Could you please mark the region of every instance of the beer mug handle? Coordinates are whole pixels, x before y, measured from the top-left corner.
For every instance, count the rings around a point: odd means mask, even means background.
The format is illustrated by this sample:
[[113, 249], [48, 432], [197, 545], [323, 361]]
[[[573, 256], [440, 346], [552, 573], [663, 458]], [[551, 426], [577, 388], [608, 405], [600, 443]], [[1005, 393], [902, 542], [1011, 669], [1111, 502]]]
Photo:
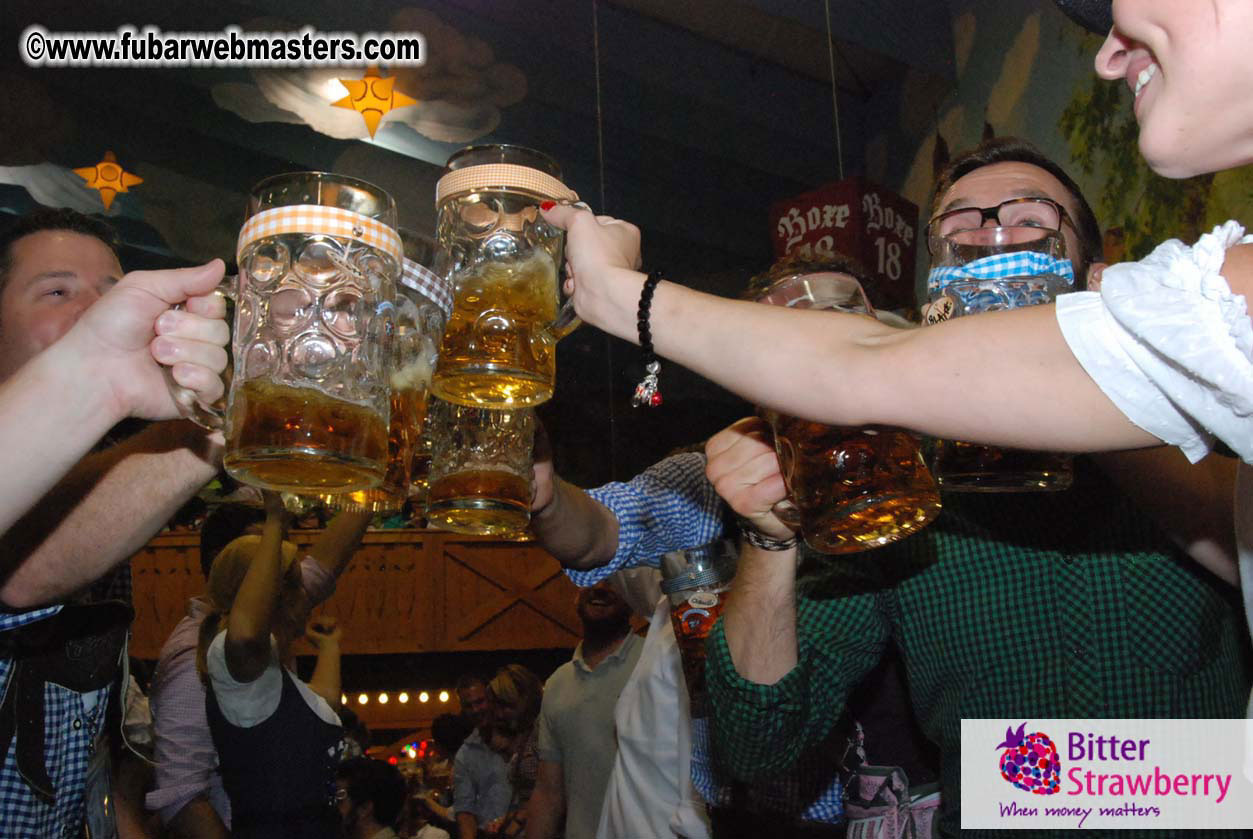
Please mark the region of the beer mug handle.
[[556, 318], [549, 326], [549, 330], [557, 340], [564, 338], [580, 326], [582, 322], [574, 308], [572, 299], [567, 299], [561, 307]]
[[[203, 403], [198, 399], [193, 391], [180, 385], [174, 380], [171, 367], [160, 365], [172, 397], [181, 415], [185, 418], [210, 431], [223, 429], [226, 421], [226, 408], [233, 372], [233, 361], [229, 343], [227, 347], [228, 363], [222, 374], [224, 386], [223, 396], [211, 403]], [[233, 307], [236, 297], [234, 286], [236, 278], [228, 275], [212, 292], [225, 298], [227, 305], [227, 324], [233, 330]], [[172, 308], [183, 309], [182, 303]]]

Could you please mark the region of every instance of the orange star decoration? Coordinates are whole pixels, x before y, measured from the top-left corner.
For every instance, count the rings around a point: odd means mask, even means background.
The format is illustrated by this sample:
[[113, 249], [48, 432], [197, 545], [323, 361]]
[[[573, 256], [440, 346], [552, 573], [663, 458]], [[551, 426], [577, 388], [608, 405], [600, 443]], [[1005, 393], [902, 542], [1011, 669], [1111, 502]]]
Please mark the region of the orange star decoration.
[[366, 71], [366, 75], [360, 80], [339, 80], [350, 91], [349, 95], [333, 103], [333, 106], [356, 110], [362, 114], [371, 138], [373, 138], [383, 116], [394, 109], [417, 104], [417, 100], [393, 89], [396, 78], [393, 76], [385, 78], [380, 77], [377, 68], [371, 67]]
[[127, 172], [121, 167], [112, 151], [106, 151], [102, 161], [92, 166], [72, 170], [84, 180], [87, 187], [98, 190], [106, 211], [110, 208], [115, 196], [129, 191], [129, 187], [141, 184], [144, 180], [133, 173]]

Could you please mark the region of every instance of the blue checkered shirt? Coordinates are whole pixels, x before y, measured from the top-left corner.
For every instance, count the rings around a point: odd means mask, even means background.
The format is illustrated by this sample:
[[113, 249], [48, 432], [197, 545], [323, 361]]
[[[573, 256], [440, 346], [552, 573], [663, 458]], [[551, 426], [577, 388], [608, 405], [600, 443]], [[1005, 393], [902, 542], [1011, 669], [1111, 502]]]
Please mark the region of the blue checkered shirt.
[[568, 576], [580, 587], [591, 586], [619, 570], [644, 565], [656, 566], [665, 552], [700, 546], [716, 539], [722, 531], [722, 501], [704, 475], [705, 459], [701, 453], [682, 453], [663, 459], [626, 483], [615, 482], [588, 491], [589, 495], [610, 510], [619, 522], [618, 550], [608, 564], [587, 570], [565, 569]]
[[[698, 453], [683, 453], [661, 460], [627, 483], [611, 483], [587, 492], [610, 510], [619, 521], [618, 550], [608, 564], [587, 570], [565, 569], [569, 577], [579, 586], [590, 586], [617, 571], [643, 565], [656, 565], [665, 552], [704, 545], [721, 536], [723, 529], [723, 502], [705, 475], [705, 457]], [[795, 771], [750, 789], [748, 805], [756, 810], [790, 816], [800, 820], [839, 824], [843, 822], [842, 783], [834, 774], [816, 797], [806, 802], [801, 790], [813, 786], [801, 783], [800, 774], [814, 768], [800, 764]], [[710, 755], [708, 719], [692, 719], [691, 775], [693, 784], [706, 802], [714, 806], [727, 806], [731, 803], [729, 786], [719, 777]]]
[[[16, 736], [0, 768], [0, 836], [4, 839], [76, 839], [82, 834], [84, 818], [84, 785], [88, 766], [93, 755], [112, 687], [82, 694], [49, 683], [44, 686], [45, 717], [44, 752], [46, 770], [56, 789], [55, 803], [47, 804], [36, 797], [16, 769]], [[131, 580], [128, 566], [124, 565], [105, 578], [94, 588], [88, 599], [122, 599], [130, 603]], [[24, 611], [0, 611], [0, 632], [7, 632], [60, 613], [61, 604]], [[0, 657], [0, 685], [7, 691], [12, 660]]]

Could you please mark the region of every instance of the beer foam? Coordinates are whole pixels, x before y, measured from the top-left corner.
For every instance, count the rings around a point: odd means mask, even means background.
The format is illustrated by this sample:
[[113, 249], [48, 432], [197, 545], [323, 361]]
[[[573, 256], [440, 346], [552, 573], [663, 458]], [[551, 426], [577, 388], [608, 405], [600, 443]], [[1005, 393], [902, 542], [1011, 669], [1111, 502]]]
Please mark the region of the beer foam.
[[434, 365], [434, 352], [425, 352], [427, 343], [424, 339], [424, 351], [414, 360], [399, 370], [392, 373], [390, 380], [390, 385], [394, 390], [417, 389], [429, 389], [433, 375]]
[[537, 247], [532, 250], [527, 258], [519, 260], [486, 260], [470, 273], [489, 283], [505, 283], [520, 282], [541, 284], [544, 288], [555, 287], [556, 279], [556, 268], [552, 256], [542, 248]]

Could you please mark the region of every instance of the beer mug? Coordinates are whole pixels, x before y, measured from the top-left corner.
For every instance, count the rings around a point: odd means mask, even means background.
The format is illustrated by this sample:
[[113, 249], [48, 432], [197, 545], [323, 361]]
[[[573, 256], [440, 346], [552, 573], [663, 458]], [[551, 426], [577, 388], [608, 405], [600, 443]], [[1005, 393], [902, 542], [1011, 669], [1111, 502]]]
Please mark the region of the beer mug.
[[239, 272], [233, 294], [236, 302], [232, 333], [233, 375], [227, 401], [225, 468], [239, 481], [260, 487], [311, 495], [369, 488], [381, 482], [387, 466], [389, 406], [389, 343], [394, 324], [395, 287], [402, 258], [394, 201], [386, 192], [362, 180], [326, 173], [310, 172], [279, 175], [261, 182], [252, 191], [237, 248]]
[[510, 409], [536, 406], [550, 399], [555, 389], [556, 343], [579, 324], [569, 300], [563, 303], [559, 273], [563, 263], [564, 232], [544, 221], [538, 206], [545, 200], [577, 200], [577, 196], [562, 184], [560, 168], [546, 156], [525, 148], [503, 145], [469, 147], [453, 154], [437, 186], [437, 241], [435, 272], [449, 279], [454, 288], [454, 308], [445, 333], [431, 390], [442, 400], [469, 406]]
[[535, 419], [532, 409], [500, 410], [464, 406], [432, 398], [428, 413], [427, 430], [432, 445], [427, 512], [428, 526], [460, 533], [484, 535], [516, 535], [529, 526], [533, 484], [533, 454]]
[[[1074, 275], [1061, 234], [1054, 230], [1035, 227], [989, 227], [964, 230], [930, 239], [933, 263], [928, 279], [928, 303], [924, 308], [924, 320], [928, 325], [957, 317], [1053, 302], [1057, 294], [1074, 290]], [[1005, 492], [1067, 489], [1073, 481], [1072, 456], [1065, 453], [1033, 451], [988, 446], [959, 441], [935, 440], [931, 463], [937, 482], [945, 490]], [[977, 364], [977, 358], [962, 362]]]
[[[390, 414], [387, 469], [381, 484], [375, 488], [333, 495], [324, 495], [320, 498], [330, 509], [382, 513], [399, 512], [410, 497], [415, 463], [421, 450], [429, 387], [445, 323], [451, 308], [451, 289], [445, 281], [416, 262], [406, 259], [397, 295], [390, 381]], [[419, 477], [424, 481], [427, 475], [424, 470]]]
[[[762, 408], [759, 412], [772, 426], [776, 452], [789, 498], [775, 507], [775, 514], [788, 526], [798, 530], [812, 550], [828, 554], [843, 554], [879, 547], [919, 531], [933, 520], [941, 508], [937, 487], [922, 458], [919, 438], [906, 430], [884, 426], [850, 427], [824, 425]], [[825, 272], [784, 275], [754, 298], [759, 302], [796, 308], [823, 309], [873, 315], [873, 309], [858, 281], [845, 273]]]

